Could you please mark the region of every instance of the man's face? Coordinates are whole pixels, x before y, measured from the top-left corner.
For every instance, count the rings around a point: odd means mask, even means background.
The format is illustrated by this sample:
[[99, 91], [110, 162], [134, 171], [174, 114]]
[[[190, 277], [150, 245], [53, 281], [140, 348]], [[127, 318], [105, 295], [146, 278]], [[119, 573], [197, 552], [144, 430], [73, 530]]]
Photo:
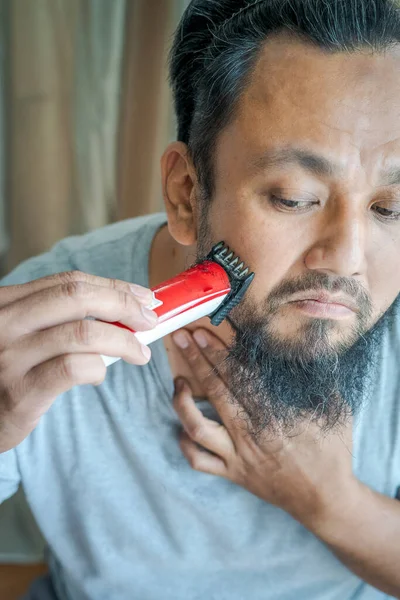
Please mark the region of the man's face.
[[[351, 347], [375, 324], [394, 302], [400, 291], [400, 55], [399, 49], [385, 54], [329, 54], [300, 42], [290, 41], [283, 36], [267, 43], [234, 120], [220, 135], [215, 156], [215, 194], [206, 217], [201, 224], [199, 255], [210, 248], [208, 244], [224, 240], [257, 274], [245, 300], [232, 315], [233, 323], [249, 332], [252, 325], [262, 347], [262, 335], [274, 341], [274, 351], [286, 359], [306, 361], [339, 354]], [[322, 366], [322, 370], [334, 367], [332, 362]]]
[[367, 54], [328, 54], [305, 44], [286, 41], [284, 37], [267, 43], [250, 85], [241, 102], [236, 119], [220, 136], [215, 157], [215, 194], [208, 216], [208, 232], [212, 241], [225, 240], [257, 274], [248, 297], [260, 317], [265, 316], [266, 300], [271, 313], [270, 326], [276, 336], [283, 340], [295, 341], [309, 324], [316, 320], [329, 322], [329, 339], [333, 344], [354, 338], [354, 328], [369, 328], [392, 304], [400, 290], [400, 51], [374, 56]]

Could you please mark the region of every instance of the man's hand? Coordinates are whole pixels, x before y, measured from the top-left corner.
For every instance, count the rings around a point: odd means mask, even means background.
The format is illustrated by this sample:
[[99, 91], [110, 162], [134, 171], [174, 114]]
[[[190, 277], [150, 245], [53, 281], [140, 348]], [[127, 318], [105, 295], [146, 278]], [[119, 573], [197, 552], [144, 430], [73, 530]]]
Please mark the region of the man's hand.
[[276, 426], [259, 438], [254, 438], [243, 410], [234, 403], [227, 383], [212, 368], [222, 363], [226, 349], [220, 340], [207, 331], [201, 330], [192, 335], [184, 330], [174, 336], [193, 372], [222, 419], [223, 425], [205, 418], [197, 407], [187, 383], [178, 379], [174, 405], [184, 428], [180, 443], [183, 453], [195, 470], [227, 478], [264, 500], [285, 510], [321, 539], [351, 571], [371, 585], [400, 600], [400, 502], [371, 490], [352, 475], [351, 425], [323, 434], [316, 423], [305, 422], [289, 435], [278, 435]]
[[205, 417], [197, 407], [188, 384], [182, 380], [178, 380], [174, 405], [184, 428], [180, 443], [184, 454], [194, 469], [226, 478], [239, 485], [266, 501], [283, 509], [309, 528], [316, 526], [318, 520], [323, 519], [328, 505], [344, 494], [352, 498], [352, 490], [358, 484], [352, 473], [352, 455], [351, 422], [345, 428], [324, 434], [315, 422], [305, 421], [289, 434], [279, 434], [275, 425], [258, 437], [253, 437], [247, 415], [233, 400], [229, 390], [229, 384], [213, 367], [222, 363], [226, 349], [220, 340], [207, 331], [201, 330], [192, 335], [186, 330], [174, 335], [176, 343], [180, 342], [182, 353], [222, 420], [222, 425]]
[[[106, 367], [100, 355], [120, 357], [135, 365], [145, 365], [150, 357], [150, 350], [142, 345], [130, 331], [109, 324], [118, 321], [130, 328], [141, 331], [153, 328], [157, 322], [156, 314], [144, 308], [152, 301], [152, 291], [125, 282], [97, 277], [78, 272], [58, 274], [21, 285], [0, 287], [0, 453], [16, 446], [34, 429], [40, 418], [50, 407], [57, 396], [77, 385], [90, 384], [97, 385], [103, 381], [106, 373]], [[87, 320], [89, 316], [100, 320]]]

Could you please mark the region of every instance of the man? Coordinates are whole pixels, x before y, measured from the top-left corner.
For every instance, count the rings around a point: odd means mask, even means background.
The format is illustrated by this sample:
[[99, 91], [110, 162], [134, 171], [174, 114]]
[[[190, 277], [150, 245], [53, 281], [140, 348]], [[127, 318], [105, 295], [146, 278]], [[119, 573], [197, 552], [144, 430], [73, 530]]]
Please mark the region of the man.
[[[192, 0], [180, 24], [170, 60], [179, 127], [178, 141], [170, 145], [162, 159], [162, 182], [167, 213], [118, 224], [83, 237], [63, 241], [47, 255], [28, 261], [4, 280], [0, 295], [0, 354], [1, 418], [0, 492], [2, 500], [14, 493], [20, 481], [49, 547], [51, 580], [39, 582], [28, 598], [86, 599], [300, 599], [374, 600], [400, 596], [400, 504], [395, 497], [400, 484], [400, 268], [400, 16], [398, 4], [390, 0]], [[149, 288], [188, 267], [222, 239], [257, 273], [247, 297], [222, 326], [214, 331], [207, 319], [152, 346], [152, 357], [125, 332], [108, 324], [116, 319], [143, 329], [155, 324], [139, 310], [148, 300], [148, 291], [123, 284], [123, 280]], [[106, 370], [99, 355], [123, 356], [124, 360]], [[40, 277], [73, 270], [73, 274]]]

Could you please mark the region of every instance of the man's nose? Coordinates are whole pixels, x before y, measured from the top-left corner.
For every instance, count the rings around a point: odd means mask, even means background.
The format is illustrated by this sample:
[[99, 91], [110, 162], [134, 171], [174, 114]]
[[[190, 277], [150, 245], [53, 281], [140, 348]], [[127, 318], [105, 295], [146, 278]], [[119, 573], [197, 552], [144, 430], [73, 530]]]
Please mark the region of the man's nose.
[[305, 262], [308, 269], [321, 271], [344, 277], [353, 277], [360, 276], [365, 272], [366, 264], [366, 250], [365, 246], [366, 240], [367, 218], [365, 212], [358, 209], [343, 207], [337, 207], [321, 226], [316, 235], [316, 241], [306, 255]]

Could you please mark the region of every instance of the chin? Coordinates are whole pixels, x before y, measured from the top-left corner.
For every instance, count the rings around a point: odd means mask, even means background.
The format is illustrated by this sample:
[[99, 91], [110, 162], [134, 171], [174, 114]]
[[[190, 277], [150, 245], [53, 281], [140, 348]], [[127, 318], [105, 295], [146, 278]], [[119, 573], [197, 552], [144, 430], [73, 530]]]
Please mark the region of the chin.
[[269, 322], [268, 327], [268, 331], [281, 340], [287, 342], [301, 342], [305, 335], [310, 332], [320, 332], [331, 340], [343, 341], [347, 337], [351, 340], [354, 336], [354, 331], [357, 327], [357, 322], [355, 318], [345, 320], [341, 320], [322, 318], [313, 318], [296, 315], [286, 315], [280, 318], [276, 317]]
[[328, 319], [291, 319], [285, 318], [269, 324], [264, 331], [266, 339], [275, 340], [277, 347], [284, 349], [288, 359], [315, 360], [325, 356], [340, 355], [352, 347], [360, 337], [360, 332], [357, 328], [356, 322], [350, 323]]

